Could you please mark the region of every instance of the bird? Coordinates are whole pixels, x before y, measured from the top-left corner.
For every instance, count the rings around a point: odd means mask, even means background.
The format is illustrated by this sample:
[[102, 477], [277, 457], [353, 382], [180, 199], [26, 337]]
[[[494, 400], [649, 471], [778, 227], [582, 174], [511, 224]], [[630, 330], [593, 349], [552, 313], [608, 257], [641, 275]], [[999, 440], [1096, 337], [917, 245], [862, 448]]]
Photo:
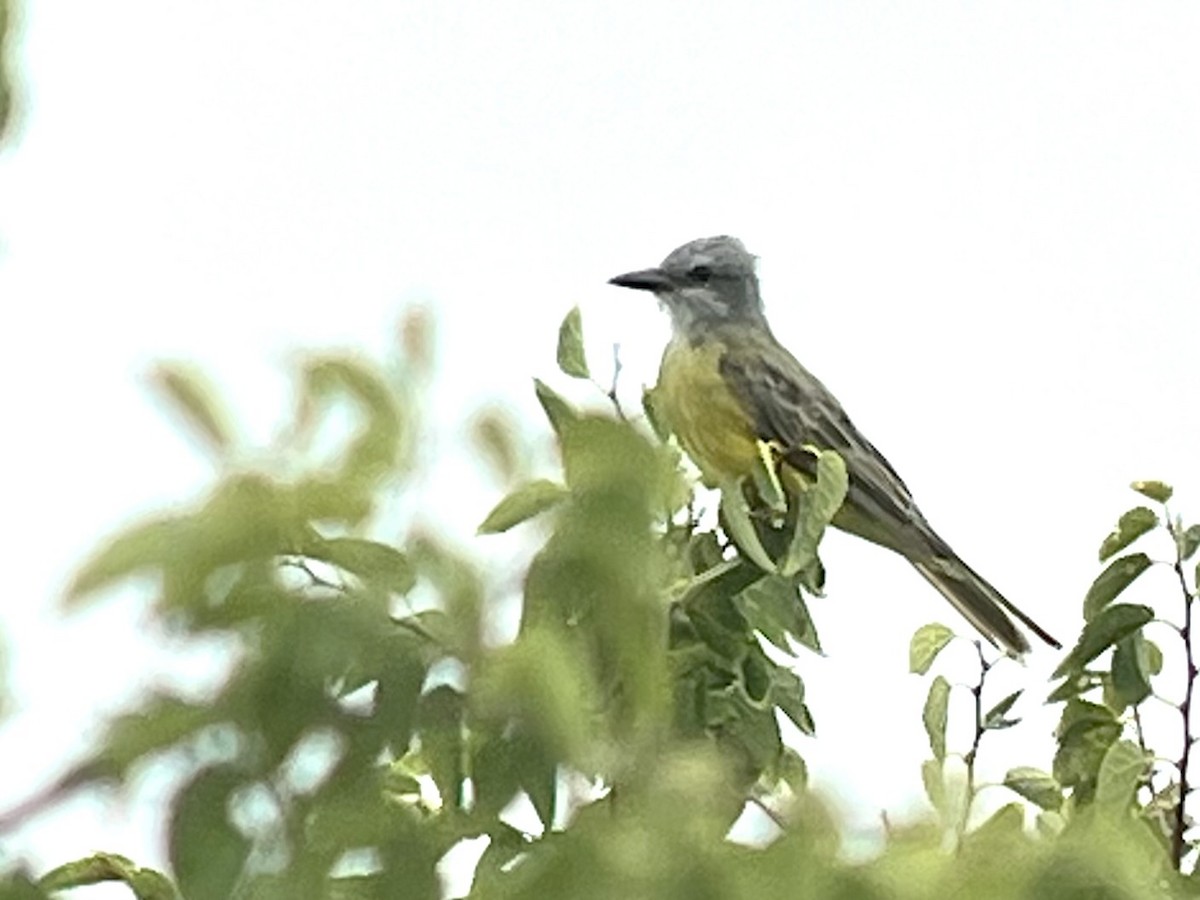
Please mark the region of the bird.
[[775, 447], [783, 473], [803, 485], [814, 479], [816, 458], [809, 448], [836, 451], [844, 461], [848, 478], [847, 496], [832, 522], [833, 526], [901, 554], [988, 642], [1018, 659], [1031, 650], [1029, 641], [1014, 619], [1047, 644], [1060, 649], [1060, 643], [968, 565], [933, 530], [895, 469], [855, 426], [833, 394], [776, 339], [766, 319], [756, 271], [756, 258], [734, 237], [723, 235], [690, 241], [671, 252], [659, 266], [618, 275], [608, 280], [611, 285], [653, 293], [671, 317], [672, 335], [662, 357], [654, 405], [707, 484], [716, 488], [748, 477], [762, 462], [763, 445]]

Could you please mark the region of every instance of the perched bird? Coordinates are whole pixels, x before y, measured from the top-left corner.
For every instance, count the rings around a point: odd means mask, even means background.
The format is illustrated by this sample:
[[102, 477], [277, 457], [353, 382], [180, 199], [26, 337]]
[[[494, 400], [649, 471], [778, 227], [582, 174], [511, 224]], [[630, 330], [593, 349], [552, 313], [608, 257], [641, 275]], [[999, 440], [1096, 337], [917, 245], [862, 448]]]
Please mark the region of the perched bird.
[[901, 554], [984, 636], [1008, 653], [1019, 656], [1029, 650], [1028, 640], [1013, 622], [1014, 618], [1054, 648], [1061, 644], [972, 569], [932, 529], [894, 468], [859, 432], [830, 391], [775, 339], [764, 314], [753, 257], [736, 238], [721, 236], [691, 241], [672, 252], [659, 267], [622, 274], [609, 280], [614, 285], [653, 292], [672, 317], [673, 337], [663, 355], [655, 403], [683, 448], [712, 487], [749, 476], [760, 463], [763, 442], [776, 447], [785, 473], [804, 482], [813, 478], [815, 458], [805, 445], [838, 452], [846, 464], [849, 486], [845, 502], [833, 520], [835, 526]]

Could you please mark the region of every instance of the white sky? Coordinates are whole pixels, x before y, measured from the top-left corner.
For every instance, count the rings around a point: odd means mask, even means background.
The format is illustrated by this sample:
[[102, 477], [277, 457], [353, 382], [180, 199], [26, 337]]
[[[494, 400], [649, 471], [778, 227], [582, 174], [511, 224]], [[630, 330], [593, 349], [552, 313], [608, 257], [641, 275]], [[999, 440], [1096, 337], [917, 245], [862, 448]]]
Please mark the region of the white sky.
[[[827, 383], [910, 484], [927, 515], [971, 563], [1066, 642], [1074, 639], [1099, 540], [1133, 498], [1128, 481], [1158, 476], [1177, 485], [1180, 511], [1200, 520], [1197, 336], [1200, 332], [1200, 5], [1067, 2], [854, 4], [670, 2], [207, 2], [27, 2], [17, 61], [25, 80], [22, 131], [0, 157], [0, 373], [8, 393], [3, 478], [6, 599], [0, 606], [15, 712], [0, 730], [0, 809], [16, 802], [83, 748], [101, 714], [175, 662], [173, 651], [147, 641], [144, 608], [129, 591], [92, 613], [61, 621], [53, 604], [72, 568], [103, 534], [143, 512], [195, 496], [211, 476], [203, 459], [154, 410], [139, 382], [153, 358], [186, 356], [208, 367], [261, 439], [281, 413], [288, 356], [297, 348], [386, 347], [403, 307], [431, 303], [440, 323], [446, 427], [488, 400], [507, 402], [540, 431], [529, 378], [553, 378], [554, 332], [563, 313], [580, 303], [596, 361], [619, 339], [630, 389], [652, 381], [667, 322], [645, 297], [606, 286], [608, 276], [655, 263], [682, 241], [715, 233], [738, 234], [760, 258], [765, 300], [777, 334]], [[838, 534], [827, 541], [828, 599], [812, 603], [829, 657], [802, 662], [820, 737], [801, 749], [858, 834], [872, 831], [883, 807], [901, 816], [919, 802], [924, 682], [904, 674], [909, 633], [932, 618], [962, 624], [901, 559]], [[83, 801], [4, 840], [0, 853], [47, 865], [100, 848], [162, 862], [146, 812], [110, 801]], [[1026, 703], [1035, 720], [984, 747], [985, 775], [1019, 764], [1049, 765], [1053, 716]], [[466, 539], [496, 497], [476, 492], [454, 499], [449, 524]], [[995, 688], [1029, 682], [1037, 696], [1056, 657], [1045, 652]], [[1169, 579], [1149, 576], [1141, 600], [1170, 594]]]

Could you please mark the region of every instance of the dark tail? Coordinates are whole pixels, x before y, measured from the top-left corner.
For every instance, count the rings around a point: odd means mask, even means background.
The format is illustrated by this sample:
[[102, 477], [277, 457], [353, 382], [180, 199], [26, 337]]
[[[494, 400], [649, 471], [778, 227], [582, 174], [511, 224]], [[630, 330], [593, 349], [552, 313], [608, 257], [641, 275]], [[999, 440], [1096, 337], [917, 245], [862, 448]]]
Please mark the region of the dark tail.
[[1029, 642], [1013, 621], [1014, 617], [1044, 642], [1055, 648], [1061, 648], [1061, 644], [1027, 615], [1012, 604], [989, 583], [975, 572], [941, 541], [940, 545], [928, 558], [908, 558], [914, 567], [989, 641], [1011, 655], [1020, 656], [1029, 651]]

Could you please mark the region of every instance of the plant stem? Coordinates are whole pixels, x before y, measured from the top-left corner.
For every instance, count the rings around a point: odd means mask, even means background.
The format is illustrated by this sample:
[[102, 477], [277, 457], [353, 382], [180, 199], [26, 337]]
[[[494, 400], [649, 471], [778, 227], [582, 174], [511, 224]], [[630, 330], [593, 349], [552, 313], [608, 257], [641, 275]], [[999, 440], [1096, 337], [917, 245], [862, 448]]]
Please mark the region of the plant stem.
[[611, 403], [619, 419], [627, 422], [627, 417], [618, 398], [617, 393], [620, 375], [623, 367], [620, 357], [620, 344], [613, 343], [613, 372], [610, 386], [606, 389], [592, 378], [592, 384], [604, 393]]
[[[1187, 846], [1185, 839], [1187, 821], [1185, 809], [1187, 797], [1191, 790], [1188, 772], [1191, 752], [1194, 742], [1190, 727], [1193, 695], [1198, 670], [1196, 664], [1192, 639], [1193, 609], [1195, 599], [1188, 588], [1178, 538], [1176, 538], [1176, 559], [1173, 567], [1179, 580], [1185, 603], [1184, 622], [1180, 635], [1185, 647], [1187, 680], [1184, 698], [1179, 705], [1183, 728], [1183, 742], [1181, 755], [1177, 764], [1179, 776], [1179, 797], [1175, 812], [1172, 840], [1172, 859], [1176, 870], [1180, 869]], [[1175, 537], [1173, 527], [1171, 536]]]
[[975, 794], [975, 764], [982, 738], [986, 730], [983, 717], [982, 694], [987, 674], [993, 664], [985, 658], [981, 642], [976, 640], [974, 644], [980, 664], [979, 678], [976, 684], [970, 687], [973, 699], [974, 711], [974, 733], [971, 748], [962, 758], [967, 769], [967, 784], [959, 835], [965, 834], [968, 818]]

